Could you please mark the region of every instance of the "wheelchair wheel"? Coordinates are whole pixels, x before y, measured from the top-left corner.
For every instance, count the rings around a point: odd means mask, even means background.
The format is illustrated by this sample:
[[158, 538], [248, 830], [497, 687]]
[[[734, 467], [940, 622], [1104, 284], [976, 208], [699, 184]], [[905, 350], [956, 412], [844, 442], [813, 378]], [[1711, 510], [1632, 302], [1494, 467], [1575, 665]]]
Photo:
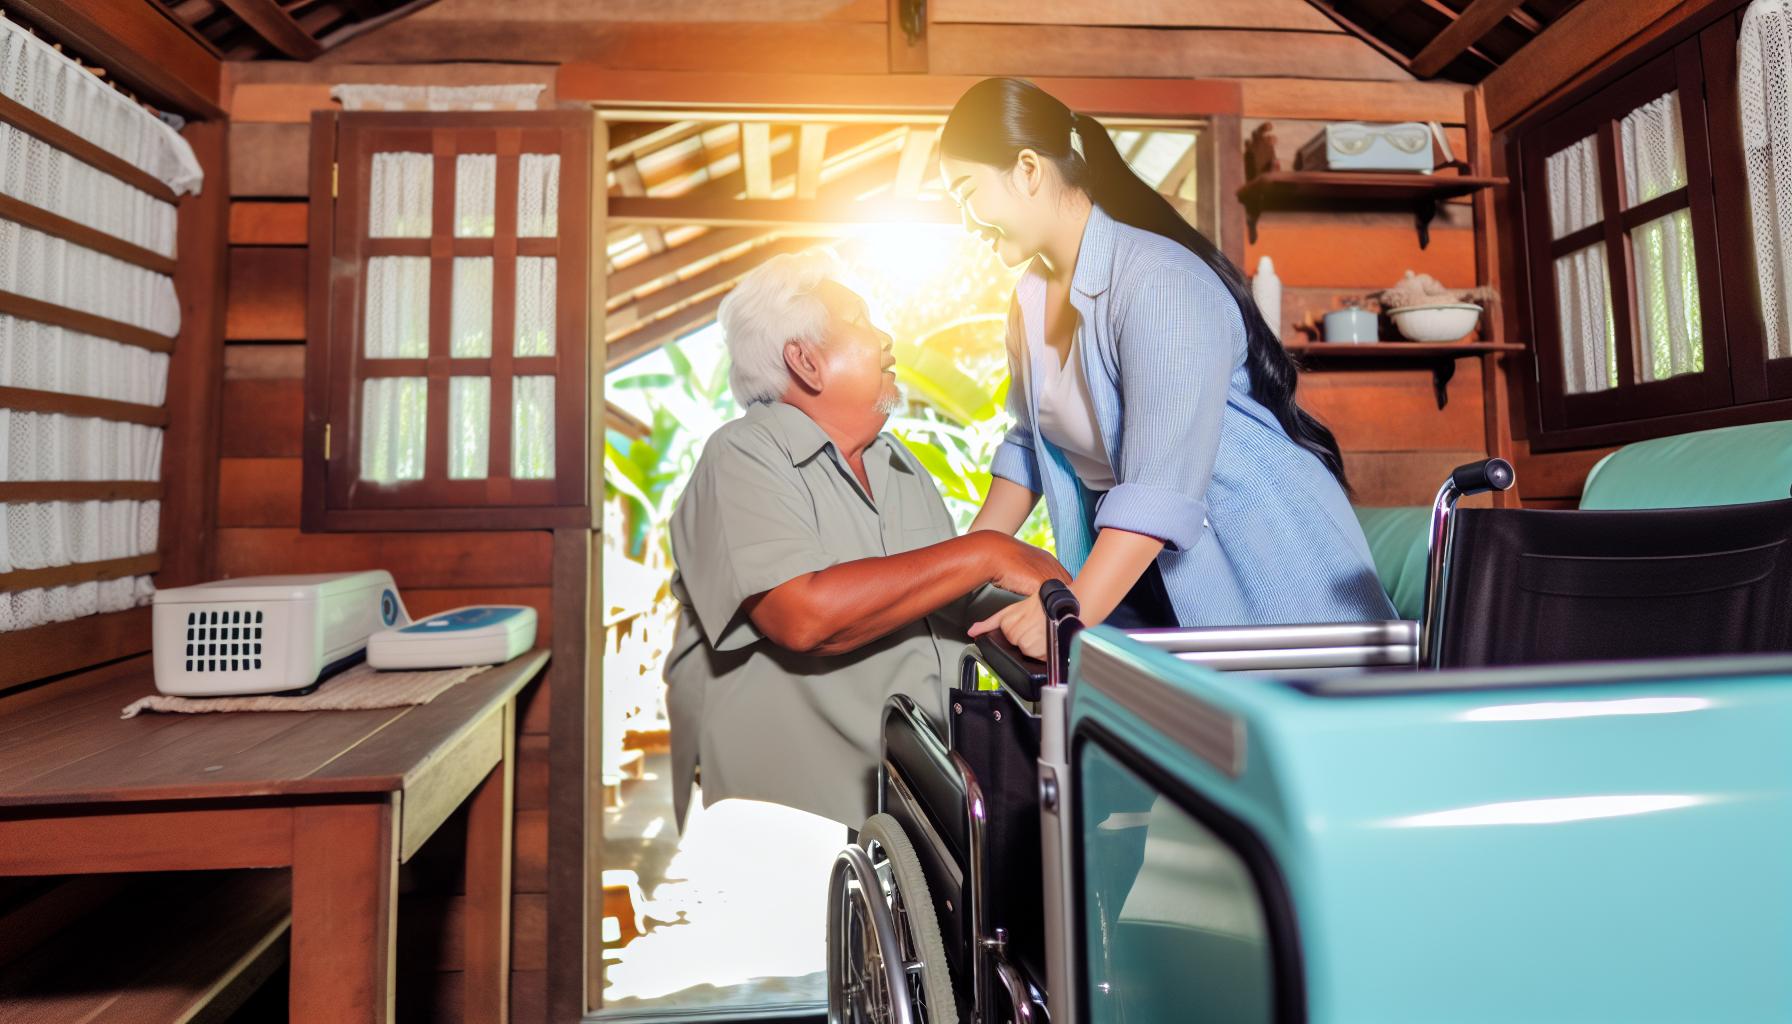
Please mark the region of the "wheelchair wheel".
[[860, 847], [849, 847], [837, 858], [830, 885], [828, 935], [830, 1024], [957, 1024], [956, 1005], [937, 919], [920, 865], [907, 838], [893, 817], [875, 814], [860, 830]]

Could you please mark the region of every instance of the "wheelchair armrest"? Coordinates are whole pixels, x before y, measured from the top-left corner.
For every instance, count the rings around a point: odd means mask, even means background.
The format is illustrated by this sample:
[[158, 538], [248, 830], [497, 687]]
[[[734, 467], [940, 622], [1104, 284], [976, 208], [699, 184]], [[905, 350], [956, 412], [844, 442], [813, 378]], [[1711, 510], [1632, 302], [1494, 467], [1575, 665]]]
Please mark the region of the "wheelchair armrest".
[[1047, 683], [1047, 667], [1045, 661], [1028, 658], [998, 632], [981, 635], [975, 640], [981, 658], [1002, 684], [1024, 700], [1034, 702], [1039, 700], [1041, 691]]

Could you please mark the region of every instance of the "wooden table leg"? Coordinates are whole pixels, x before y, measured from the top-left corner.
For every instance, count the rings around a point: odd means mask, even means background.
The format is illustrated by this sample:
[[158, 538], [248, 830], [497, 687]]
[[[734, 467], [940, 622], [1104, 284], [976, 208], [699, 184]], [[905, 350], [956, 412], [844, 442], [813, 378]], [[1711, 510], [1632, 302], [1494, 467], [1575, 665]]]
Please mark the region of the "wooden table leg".
[[398, 855], [398, 800], [396, 794], [382, 801], [304, 806], [294, 809], [290, 1015], [293, 1024], [387, 1024], [393, 1019]]
[[469, 798], [465, 871], [464, 1019], [502, 1024], [507, 1021], [510, 971], [514, 764], [514, 700], [503, 709], [503, 756]]

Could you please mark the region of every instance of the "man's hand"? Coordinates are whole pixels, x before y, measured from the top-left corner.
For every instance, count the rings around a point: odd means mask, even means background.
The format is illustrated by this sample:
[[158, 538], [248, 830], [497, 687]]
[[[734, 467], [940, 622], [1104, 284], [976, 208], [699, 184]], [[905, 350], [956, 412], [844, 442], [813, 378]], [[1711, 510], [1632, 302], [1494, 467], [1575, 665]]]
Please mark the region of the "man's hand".
[[991, 531], [981, 531], [976, 534], [990, 548], [991, 583], [1000, 589], [1024, 596], [1034, 595], [1046, 580], [1057, 579], [1069, 582], [1071, 575], [1052, 554], [1042, 549], [1009, 536]]

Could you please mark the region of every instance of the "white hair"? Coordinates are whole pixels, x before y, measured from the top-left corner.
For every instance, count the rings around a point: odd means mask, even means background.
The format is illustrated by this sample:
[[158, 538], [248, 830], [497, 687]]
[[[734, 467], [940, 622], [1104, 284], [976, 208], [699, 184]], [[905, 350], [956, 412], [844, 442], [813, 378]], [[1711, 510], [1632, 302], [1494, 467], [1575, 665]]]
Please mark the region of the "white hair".
[[773, 257], [743, 277], [722, 302], [717, 313], [731, 361], [730, 382], [735, 401], [742, 406], [775, 401], [784, 394], [790, 380], [783, 349], [790, 340], [815, 345], [824, 342], [830, 320], [829, 310], [815, 292], [823, 281], [840, 277], [842, 267], [830, 249], [816, 248]]

